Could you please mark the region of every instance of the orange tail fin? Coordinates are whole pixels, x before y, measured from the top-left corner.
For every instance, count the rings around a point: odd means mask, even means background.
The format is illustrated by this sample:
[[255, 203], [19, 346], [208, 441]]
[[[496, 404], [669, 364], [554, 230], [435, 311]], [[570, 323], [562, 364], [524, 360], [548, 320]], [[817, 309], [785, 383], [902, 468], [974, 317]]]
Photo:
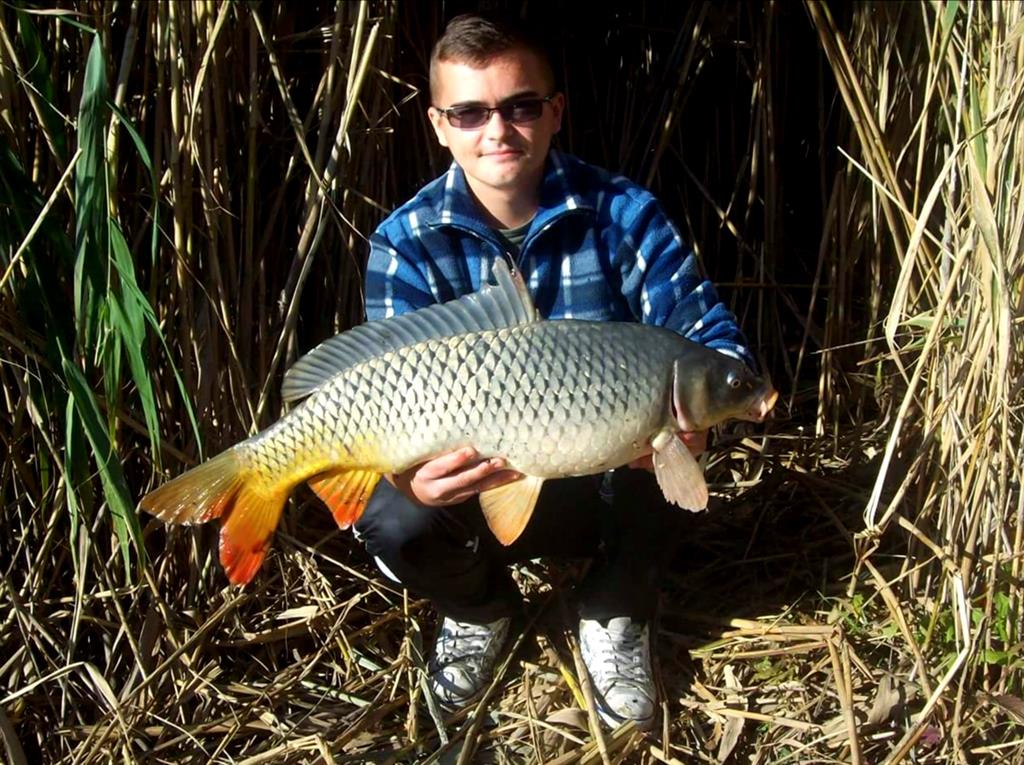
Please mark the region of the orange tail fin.
[[354, 470], [352, 471], [334, 471], [320, 474], [308, 480], [308, 484], [323, 502], [329, 507], [340, 529], [347, 529], [357, 521], [362, 514], [371, 495], [382, 475], [376, 472]]
[[188, 524], [201, 523], [216, 518], [223, 518], [220, 534], [220, 559], [230, 581], [235, 584], [246, 584], [252, 579], [264, 559], [270, 537], [277, 526], [288, 491], [267, 492], [247, 479], [242, 455], [236, 447], [227, 451], [172, 480], [145, 496], [140, 503], [141, 507], [166, 522]]
[[165, 522], [187, 524], [202, 523], [221, 516], [231, 503], [241, 487], [242, 481], [242, 459], [236, 449], [230, 449], [173, 479], [143, 497], [140, 506]]

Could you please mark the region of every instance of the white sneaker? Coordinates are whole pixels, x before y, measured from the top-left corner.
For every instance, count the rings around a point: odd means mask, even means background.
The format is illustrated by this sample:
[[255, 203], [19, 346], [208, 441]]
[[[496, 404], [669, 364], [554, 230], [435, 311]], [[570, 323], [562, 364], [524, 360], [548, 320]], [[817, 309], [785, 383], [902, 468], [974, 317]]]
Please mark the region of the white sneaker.
[[497, 657], [506, 639], [510, 622], [510, 617], [503, 617], [491, 623], [482, 625], [462, 622], [446, 617], [443, 621], [435, 643], [434, 653], [428, 664], [429, 685], [431, 690], [443, 706], [456, 709], [464, 706], [490, 682]]
[[647, 623], [633, 622], [629, 617], [617, 617], [607, 620], [606, 626], [595, 620], [581, 619], [579, 627], [580, 648], [583, 660], [591, 676], [598, 710], [603, 721], [613, 728], [632, 719], [640, 729], [649, 729], [654, 724], [656, 705], [656, 692], [652, 677], [649, 629]]

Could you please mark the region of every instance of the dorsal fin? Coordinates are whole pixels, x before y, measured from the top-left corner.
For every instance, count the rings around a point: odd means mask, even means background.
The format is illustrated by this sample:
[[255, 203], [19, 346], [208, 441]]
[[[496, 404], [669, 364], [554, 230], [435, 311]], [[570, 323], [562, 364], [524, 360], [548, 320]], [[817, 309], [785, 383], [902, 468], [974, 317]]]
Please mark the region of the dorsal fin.
[[342, 371], [372, 357], [426, 340], [447, 337], [465, 333], [514, 326], [539, 320], [536, 310], [520, 275], [513, 276], [503, 260], [497, 260], [492, 273], [496, 283], [486, 285], [478, 291], [448, 302], [431, 306], [390, 318], [366, 323], [326, 340], [300, 359], [286, 372], [282, 386], [282, 399], [289, 402], [305, 397]]

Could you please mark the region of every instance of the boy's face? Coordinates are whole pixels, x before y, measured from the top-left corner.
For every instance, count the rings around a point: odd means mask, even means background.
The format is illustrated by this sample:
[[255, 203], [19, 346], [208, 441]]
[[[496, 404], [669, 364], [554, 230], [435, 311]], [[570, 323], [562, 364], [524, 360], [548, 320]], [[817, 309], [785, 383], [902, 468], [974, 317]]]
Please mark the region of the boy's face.
[[470, 105], [493, 107], [523, 98], [542, 98], [552, 95], [541, 64], [530, 51], [513, 50], [494, 58], [481, 69], [456, 61], [438, 61], [434, 104], [427, 111], [440, 144], [450, 149], [454, 159], [463, 169], [474, 192], [478, 194], [493, 190], [534, 196], [539, 186], [552, 136], [560, 129], [564, 98], [560, 93], [544, 104], [540, 117], [532, 121], [515, 124], [507, 121], [497, 112], [492, 113], [485, 124], [475, 129], [463, 129], [452, 126], [441, 109]]

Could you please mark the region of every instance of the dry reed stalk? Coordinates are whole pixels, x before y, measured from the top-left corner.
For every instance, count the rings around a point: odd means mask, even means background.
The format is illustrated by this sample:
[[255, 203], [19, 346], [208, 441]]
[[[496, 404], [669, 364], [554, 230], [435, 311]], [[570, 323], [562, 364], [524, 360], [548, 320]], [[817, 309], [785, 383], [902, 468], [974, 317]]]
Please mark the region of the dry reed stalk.
[[[933, 576], [925, 566], [905, 564], [909, 580], [934, 596], [928, 639], [936, 637], [935, 625], [946, 611], [939, 604], [963, 589], [981, 598], [981, 624], [1003, 623], [1002, 635], [1008, 637], [1009, 622], [996, 615], [1016, 593], [1013, 584], [1008, 589], [997, 565], [979, 566], [987, 550], [1018, 549], [1003, 523], [1020, 523], [1015, 511], [1020, 499], [1006, 489], [1019, 468], [1012, 455], [1018, 429], [1009, 413], [1013, 394], [1006, 383], [1017, 373], [1009, 349], [1017, 342], [1009, 315], [1019, 299], [1006, 275], [1021, 270], [1002, 240], [1019, 238], [1018, 213], [1000, 201], [1016, 173], [1017, 157], [1006, 150], [1020, 130], [1009, 126], [1021, 97], [1021, 77], [1005, 63], [1020, 58], [1019, 43], [1006, 33], [1021, 18], [1018, 7], [974, 2], [963, 8], [934, 6], [920, 9], [930, 57], [907, 76], [920, 76], [926, 96], [900, 126], [912, 129], [902, 148], [915, 141], [914, 207], [908, 219], [914, 226], [885, 326], [896, 364], [907, 368], [909, 385], [902, 398], [866, 517], [876, 530], [890, 523], [900, 502], [913, 501], [923, 514], [900, 523], [910, 532], [935, 525], [946, 542], [940, 550], [921, 532], [912, 537], [930, 549], [942, 567]], [[883, 507], [881, 495], [890, 459], [909, 442], [921, 441], [924, 454], [934, 454], [936, 470], [917, 458]], [[964, 694], [978, 670], [961, 647], [952, 666], [961, 672], [956, 695], [952, 749], [960, 749], [968, 729]], [[952, 107], [939, 110], [938, 145], [924, 147], [931, 101], [943, 93]], [[921, 340], [910, 357], [913, 369], [898, 360], [906, 347], [896, 347], [896, 330], [910, 327]], [[981, 641], [988, 655], [998, 655], [1005, 643], [990, 627]], [[871, 182], [886, 196], [895, 193], [890, 180], [872, 177]], [[886, 585], [881, 590], [891, 608], [902, 598]], [[913, 742], [906, 737], [893, 755], [894, 761], [907, 754]], [[926, 239], [940, 246], [936, 254], [920, 245]], [[957, 615], [968, 607], [953, 598], [952, 609]], [[918, 654], [917, 664], [924, 680], [927, 662]], [[981, 673], [983, 687], [993, 680], [991, 673]], [[936, 226], [934, 210], [945, 213]], [[912, 651], [915, 641], [903, 630]], [[951, 682], [948, 673], [942, 673], [942, 684]], [[987, 47], [994, 55], [979, 58]]]
[[593, 687], [577, 641], [572, 631], [568, 629], [564, 636], [573, 658], [577, 677], [582, 691], [591, 734], [594, 739], [602, 761], [605, 765], [609, 765], [609, 753], [595, 699]]
[[845, 643], [841, 633], [837, 636], [840, 644], [838, 650], [835, 644], [835, 639], [830, 639], [827, 643], [837, 690], [844, 720], [847, 727], [848, 742], [850, 747], [850, 758], [853, 765], [859, 765], [862, 761], [861, 752], [856, 721], [854, 717], [852, 680], [850, 675], [849, 656], [845, 649]]
[[[268, 400], [269, 392], [279, 364], [294, 337], [294, 331], [298, 316], [298, 307], [304, 284], [309, 275], [313, 257], [321, 239], [326, 191], [334, 181], [338, 168], [338, 161], [359, 96], [359, 90], [364, 79], [368, 63], [373, 53], [379, 25], [375, 25], [369, 32], [362, 58], [349, 83], [346, 105], [340, 121], [333, 151], [321, 179], [314, 174], [318, 185], [305, 203], [308, 211], [286, 286], [287, 309], [284, 318], [284, 327], [270, 364], [266, 381], [262, 389], [257, 406], [257, 417], [261, 414]], [[359, 17], [360, 23], [364, 17], [362, 10]], [[362, 24], [357, 23], [357, 31]]]

